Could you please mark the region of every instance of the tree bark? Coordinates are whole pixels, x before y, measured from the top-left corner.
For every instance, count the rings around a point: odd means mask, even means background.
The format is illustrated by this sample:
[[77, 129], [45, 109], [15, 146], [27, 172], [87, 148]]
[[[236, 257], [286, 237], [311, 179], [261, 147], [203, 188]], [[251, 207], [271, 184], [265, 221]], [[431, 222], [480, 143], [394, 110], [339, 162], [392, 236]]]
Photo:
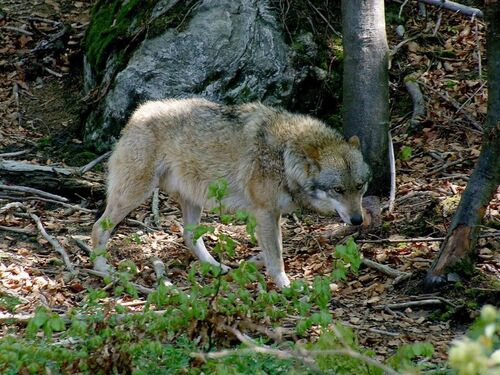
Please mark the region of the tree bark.
[[453, 268], [459, 269], [458, 265], [469, 266], [473, 264], [476, 253], [476, 247], [479, 225], [485, 213], [487, 207], [500, 182], [500, 21], [500, 2], [495, 0], [485, 2], [485, 18], [487, 25], [488, 95], [488, 111], [484, 130], [481, 154], [465, 190], [453, 219], [445, 240], [442, 245], [438, 257], [429, 270], [424, 281], [426, 287], [431, 288], [441, 285], [447, 280], [447, 273]]
[[387, 195], [390, 188], [390, 175], [388, 159], [388, 134], [389, 112], [388, 77], [388, 58], [389, 54], [385, 26], [384, 0], [342, 0], [342, 19], [344, 59], [343, 89], [344, 119], [343, 126], [346, 137], [356, 135], [360, 138], [363, 154], [372, 169], [373, 179], [368, 192], [373, 195]]

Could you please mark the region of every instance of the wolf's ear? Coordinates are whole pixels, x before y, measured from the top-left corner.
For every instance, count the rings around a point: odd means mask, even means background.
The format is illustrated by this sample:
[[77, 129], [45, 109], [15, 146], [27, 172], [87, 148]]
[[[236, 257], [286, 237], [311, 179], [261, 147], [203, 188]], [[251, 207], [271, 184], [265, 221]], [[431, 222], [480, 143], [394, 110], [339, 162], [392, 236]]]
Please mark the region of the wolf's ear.
[[320, 155], [319, 150], [317, 147], [310, 145], [308, 145], [304, 147], [304, 149], [306, 156], [316, 162], [318, 162], [320, 158]]
[[353, 136], [348, 139], [348, 143], [353, 146], [357, 148], [358, 149], [360, 149], [361, 145], [360, 146], [360, 141], [358, 137], [359, 136]]

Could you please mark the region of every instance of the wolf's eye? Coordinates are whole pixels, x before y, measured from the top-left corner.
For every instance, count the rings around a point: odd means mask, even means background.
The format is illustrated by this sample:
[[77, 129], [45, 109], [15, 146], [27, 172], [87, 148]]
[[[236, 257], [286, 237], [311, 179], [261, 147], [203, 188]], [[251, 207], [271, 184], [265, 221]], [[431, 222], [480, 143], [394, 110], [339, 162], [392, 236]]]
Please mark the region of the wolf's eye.
[[344, 192], [344, 189], [340, 187], [334, 187], [333, 189], [336, 193], [341, 194], [345, 193]]
[[359, 183], [361, 184], [357, 184], [356, 187], [357, 190], [360, 190], [364, 187], [364, 183]]

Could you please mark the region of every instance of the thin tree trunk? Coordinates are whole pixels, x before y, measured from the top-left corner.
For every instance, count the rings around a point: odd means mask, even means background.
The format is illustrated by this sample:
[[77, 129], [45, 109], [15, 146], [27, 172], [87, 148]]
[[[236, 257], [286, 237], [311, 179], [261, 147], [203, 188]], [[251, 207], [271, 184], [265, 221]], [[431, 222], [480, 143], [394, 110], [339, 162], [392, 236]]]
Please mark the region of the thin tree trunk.
[[342, 0], [342, 19], [344, 58], [343, 93], [344, 113], [344, 132], [347, 137], [356, 135], [360, 138], [363, 153], [365, 158], [372, 169], [373, 179], [369, 191], [373, 195], [386, 195], [390, 187], [390, 175], [388, 159], [388, 135], [389, 113], [388, 78], [388, 49], [385, 26], [384, 0]]
[[429, 270], [424, 282], [428, 288], [438, 286], [446, 281], [447, 273], [453, 268], [460, 269], [459, 264], [470, 269], [473, 264], [476, 253], [476, 245], [478, 233], [478, 226], [484, 216], [486, 208], [497, 188], [500, 183], [500, 21], [500, 2], [490, 0], [485, 7], [485, 17], [487, 24], [488, 93], [488, 112], [484, 130], [482, 148], [480, 156], [453, 219], [445, 240], [441, 247], [439, 256]]

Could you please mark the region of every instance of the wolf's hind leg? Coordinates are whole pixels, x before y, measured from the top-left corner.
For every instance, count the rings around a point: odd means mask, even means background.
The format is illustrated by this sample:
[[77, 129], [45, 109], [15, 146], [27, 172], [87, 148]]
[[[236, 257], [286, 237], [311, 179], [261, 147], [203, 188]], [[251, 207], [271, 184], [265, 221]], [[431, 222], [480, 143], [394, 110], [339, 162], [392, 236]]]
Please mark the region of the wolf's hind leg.
[[259, 244], [262, 249], [267, 272], [279, 288], [289, 287], [290, 282], [285, 272], [282, 254], [282, 238], [280, 224], [280, 215], [279, 213], [262, 210], [255, 213], [257, 222], [256, 233]]
[[199, 260], [213, 265], [217, 267], [221, 267], [223, 273], [226, 273], [231, 269], [227, 266], [220, 263], [210, 254], [206, 248], [202, 238], [200, 237], [195, 242], [193, 232], [185, 229], [189, 225], [198, 225], [200, 222], [202, 207], [191, 202], [181, 198], [180, 203], [182, 208], [184, 227], [183, 234], [186, 245]]
[[[92, 247], [94, 251], [99, 250], [104, 250], [114, 228], [133, 210], [143, 203], [151, 195], [153, 188], [153, 183], [149, 178], [145, 181], [138, 178], [125, 181], [119, 181], [113, 185], [118, 188], [109, 188], [108, 195], [106, 201], [106, 208], [104, 212], [94, 225], [92, 231]], [[104, 256], [98, 256], [94, 262], [94, 269], [103, 272], [108, 272], [110, 268]]]

